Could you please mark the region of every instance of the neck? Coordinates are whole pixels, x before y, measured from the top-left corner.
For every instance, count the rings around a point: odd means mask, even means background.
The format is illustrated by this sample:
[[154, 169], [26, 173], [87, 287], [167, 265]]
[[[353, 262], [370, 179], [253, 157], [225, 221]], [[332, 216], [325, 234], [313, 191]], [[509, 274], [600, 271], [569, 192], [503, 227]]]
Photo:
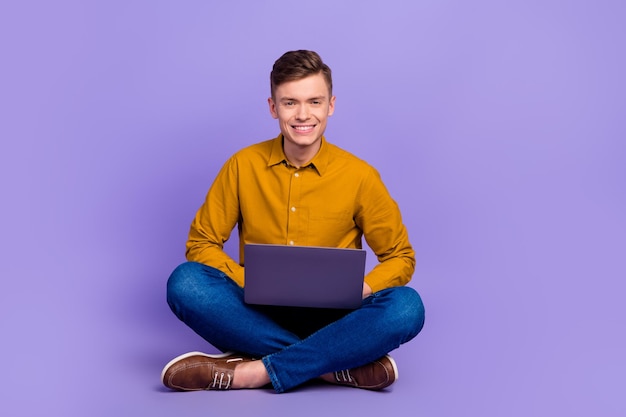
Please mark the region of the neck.
[[288, 161], [292, 165], [298, 168], [303, 166], [309, 163], [315, 156], [318, 152], [321, 146], [321, 139], [315, 143], [315, 146], [310, 146], [300, 147], [289, 143], [283, 142], [283, 150]]

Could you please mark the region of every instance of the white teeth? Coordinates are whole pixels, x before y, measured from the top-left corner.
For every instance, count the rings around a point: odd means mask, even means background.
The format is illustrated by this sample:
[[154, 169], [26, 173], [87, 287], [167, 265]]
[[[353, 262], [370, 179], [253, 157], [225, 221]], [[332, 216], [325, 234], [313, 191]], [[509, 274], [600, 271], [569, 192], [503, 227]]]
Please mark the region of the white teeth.
[[295, 129], [301, 131], [310, 130], [315, 126], [293, 126], [294, 128]]

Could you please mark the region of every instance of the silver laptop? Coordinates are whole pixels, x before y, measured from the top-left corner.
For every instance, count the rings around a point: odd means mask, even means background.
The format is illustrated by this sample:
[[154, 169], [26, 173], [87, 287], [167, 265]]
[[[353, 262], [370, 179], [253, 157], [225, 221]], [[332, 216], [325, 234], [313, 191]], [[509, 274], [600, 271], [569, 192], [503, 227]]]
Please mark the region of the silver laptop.
[[244, 297], [245, 303], [264, 305], [348, 309], [355, 309], [361, 306], [365, 269], [366, 251], [362, 249], [355, 249], [257, 244], [246, 244], [244, 248], [245, 276]]

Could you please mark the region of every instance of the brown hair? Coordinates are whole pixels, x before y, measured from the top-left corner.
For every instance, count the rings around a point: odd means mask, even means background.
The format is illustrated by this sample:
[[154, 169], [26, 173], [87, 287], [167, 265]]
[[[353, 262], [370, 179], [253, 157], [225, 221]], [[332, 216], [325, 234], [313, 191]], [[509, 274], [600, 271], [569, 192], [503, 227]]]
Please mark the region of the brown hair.
[[301, 50], [285, 52], [274, 64], [270, 75], [271, 93], [274, 98], [275, 88], [286, 82], [299, 80], [309, 76], [321, 73], [324, 77], [329, 89], [330, 95], [332, 95], [332, 80], [331, 69], [324, 63], [319, 55], [315, 51]]

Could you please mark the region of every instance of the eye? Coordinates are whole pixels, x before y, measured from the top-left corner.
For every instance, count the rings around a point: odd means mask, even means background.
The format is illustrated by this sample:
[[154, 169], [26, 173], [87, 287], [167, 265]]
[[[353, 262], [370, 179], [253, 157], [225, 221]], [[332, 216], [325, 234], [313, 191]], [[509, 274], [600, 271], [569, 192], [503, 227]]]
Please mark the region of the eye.
[[287, 106], [293, 106], [295, 104], [294, 101], [287, 101], [283, 103]]

